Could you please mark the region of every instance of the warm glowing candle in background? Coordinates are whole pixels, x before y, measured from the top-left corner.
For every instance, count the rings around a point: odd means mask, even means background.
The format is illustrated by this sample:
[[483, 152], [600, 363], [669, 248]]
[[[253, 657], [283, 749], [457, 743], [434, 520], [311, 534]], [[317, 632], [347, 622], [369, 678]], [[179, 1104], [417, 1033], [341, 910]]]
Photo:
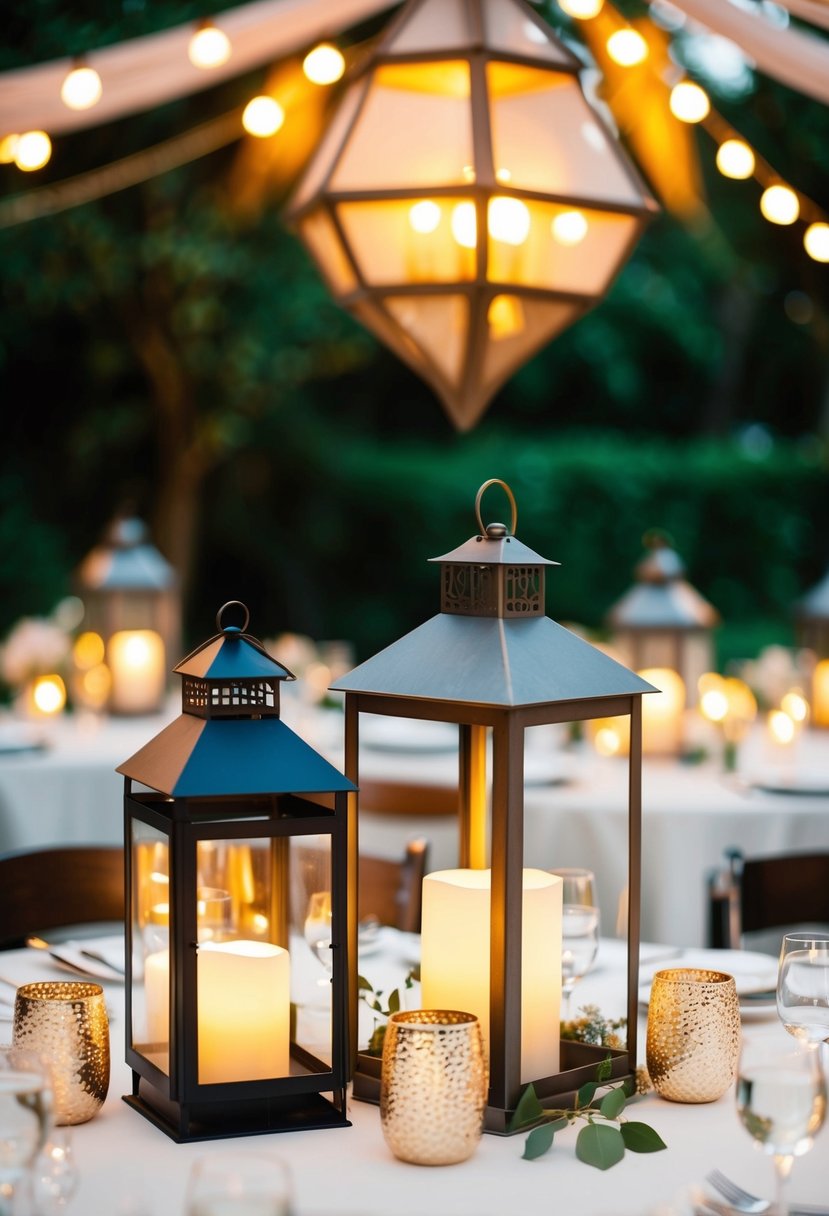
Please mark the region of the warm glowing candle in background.
[[[480, 1021], [486, 1049], [489, 1053], [490, 994], [490, 871], [458, 869], [431, 873], [423, 881], [421, 996], [424, 1008], [454, 1009], [475, 1014]], [[523, 883], [522, 946], [522, 1012], [521, 1079], [526, 1082], [559, 1072], [559, 1027], [561, 992], [561, 955], [562, 921], [561, 880], [543, 871], [525, 868]]]
[[682, 729], [686, 698], [685, 681], [671, 668], [648, 668], [637, 673], [660, 691], [655, 694], [648, 694], [642, 698], [642, 733], [644, 754], [669, 755], [679, 753], [682, 743]]
[[780, 706], [781, 710], [789, 716], [797, 726], [802, 726], [809, 718], [809, 706], [808, 702], [800, 689], [792, 689], [782, 697]]
[[164, 645], [159, 634], [151, 630], [118, 631], [110, 639], [108, 653], [112, 682], [110, 707], [114, 713], [149, 713], [158, 709], [163, 698], [166, 681], [166, 669]]
[[66, 690], [64, 682], [60, 675], [54, 674], [38, 676], [33, 683], [31, 694], [32, 708], [35, 714], [48, 717], [60, 713], [66, 705]]
[[198, 953], [198, 1037], [199, 1083], [204, 1084], [266, 1079], [290, 1075], [290, 959], [287, 951], [270, 943], [252, 941], [201, 944]]
[[769, 713], [767, 719], [768, 730], [774, 743], [782, 747], [786, 747], [794, 741], [796, 733], [796, 724], [789, 715], [782, 710], [774, 710]]
[[817, 663], [813, 672], [812, 693], [812, 721], [815, 726], [824, 728], [829, 727], [829, 659], [824, 659]]

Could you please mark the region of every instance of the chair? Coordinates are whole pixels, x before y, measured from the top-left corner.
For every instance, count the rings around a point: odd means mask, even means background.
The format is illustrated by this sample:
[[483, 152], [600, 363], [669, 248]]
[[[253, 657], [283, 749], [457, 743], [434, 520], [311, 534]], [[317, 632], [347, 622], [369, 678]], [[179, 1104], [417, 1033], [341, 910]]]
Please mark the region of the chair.
[[408, 932], [420, 932], [422, 901], [422, 882], [425, 875], [428, 857], [428, 842], [421, 837], [407, 842], [403, 859], [399, 861], [363, 855], [359, 859], [359, 882], [358, 915], [361, 921], [375, 916], [381, 923]]
[[359, 800], [360, 812], [370, 812], [394, 815], [457, 816], [459, 795], [457, 787], [407, 781], [361, 778]]
[[121, 847], [69, 846], [22, 851], [3, 855], [0, 859], [0, 950], [22, 945], [26, 936], [38, 930], [47, 931], [81, 923], [123, 921], [125, 908], [124, 855]]
[[829, 927], [829, 852], [791, 853], [747, 860], [738, 849], [726, 850], [727, 865], [709, 877], [709, 944], [716, 948], [741, 948], [745, 935], [777, 930], [781, 933], [795, 927]]

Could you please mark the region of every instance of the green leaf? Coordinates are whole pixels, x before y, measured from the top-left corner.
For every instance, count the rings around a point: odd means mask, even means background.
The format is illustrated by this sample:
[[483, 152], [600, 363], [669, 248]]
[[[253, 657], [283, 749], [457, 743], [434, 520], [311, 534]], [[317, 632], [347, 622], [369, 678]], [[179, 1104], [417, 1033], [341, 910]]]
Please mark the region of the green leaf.
[[534, 1160], [546, 1153], [552, 1145], [556, 1129], [553, 1123], [541, 1125], [529, 1133], [526, 1140], [522, 1159]]
[[626, 1122], [621, 1125], [621, 1133], [625, 1146], [632, 1151], [642, 1153], [659, 1151], [668, 1147], [655, 1130], [643, 1122]]
[[612, 1056], [608, 1053], [598, 1066], [596, 1076], [598, 1082], [604, 1082], [610, 1079], [612, 1072]]
[[394, 989], [389, 995], [388, 1004], [388, 1010], [390, 1014], [398, 1012], [400, 1008], [400, 997], [398, 989]]
[[617, 1118], [625, 1106], [626, 1100], [624, 1092], [620, 1086], [611, 1090], [603, 1097], [599, 1108], [601, 1113], [605, 1118], [613, 1120]]
[[579, 1108], [587, 1106], [592, 1100], [598, 1088], [598, 1083], [594, 1081], [585, 1083], [578, 1091], [577, 1096], [577, 1105]]
[[373, 987], [371, 983], [361, 975], [358, 975], [358, 990], [361, 991], [367, 990], [368, 991], [373, 991]]
[[509, 1122], [508, 1129], [511, 1132], [538, 1121], [543, 1116], [544, 1112], [535, 1092], [533, 1084], [529, 1084], [522, 1093], [515, 1110]]
[[579, 1131], [576, 1143], [576, 1155], [580, 1160], [604, 1171], [622, 1160], [625, 1150], [625, 1142], [618, 1128], [603, 1124], [590, 1124]]

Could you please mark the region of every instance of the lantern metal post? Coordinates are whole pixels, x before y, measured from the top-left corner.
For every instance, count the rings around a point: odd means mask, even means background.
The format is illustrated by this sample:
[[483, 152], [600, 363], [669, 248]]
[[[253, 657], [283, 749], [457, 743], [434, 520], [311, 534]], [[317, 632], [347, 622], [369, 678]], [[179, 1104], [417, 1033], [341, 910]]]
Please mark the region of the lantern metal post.
[[686, 580], [683, 561], [661, 533], [653, 532], [645, 537], [647, 552], [635, 568], [636, 581], [607, 613], [606, 621], [612, 632], [612, 640], [622, 660], [634, 670], [669, 668], [682, 678], [689, 707], [697, 704], [699, 676], [714, 668], [713, 631], [720, 619], [717, 610]]
[[[368, 713], [455, 723], [459, 728], [458, 803], [462, 869], [485, 870], [486, 781], [484, 752], [487, 734], [492, 739], [490, 945], [490, 1086], [486, 1130], [505, 1134], [526, 1079], [522, 1077], [522, 880], [524, 864], [524, 738], [528, 727], [626, 715], [630, 718], [629, 787], [628, 1040], [626, 1049], [611, 1052], [614, 1077], [629, 1075], [636, 1064], [641, 826], [641, 694], [655, 691], [649, 684], [545, 615], [544, 578], [546, 568], [555, 565], [517, 540], [515, 500], [506, 484], [494, 478], [480, 488], [475, 506], [479, 533], [457, 549], [437, 559], [442, 575], [441, 612], [336, 682], [333, 687], [346, 695], [346, 775], [358, 786], [360, 713]], [[541, 1101], [571, 1102], [580, 1085], [591, 1078], [607, 1050], [563, 1041], [560, 1072], [532, 1079]], [[355, 1056], [354, 1095], [374, 1102], [379, 1098], [379, 1062], [357, 1051], [356, 1016], [352, 1015], [352, 1051]], [[483, 525], [480, 510], [481, 496], [492, 483], [503, 487], [512, 505], [512, 523]]]
[[539, 349], [602, 300], [657, 207], [619, 143], [580, 89], [580, 62], [524, 0], [409, 0], [354, 75], [289, 204], [288, 217], [319, 267], [333, 297], [432, 386], [458, 430], [472, 428], [499, 387]]
[[811, 677], [810, 702], [811, 708], [810, 725], [822, 729], [829, 729], [829, 571], [823, 579], [806, 594], [796, 606], [796, 633], [798, 645], [814, 652], [815, 664]]
[[[280, 720], [279, 683], [294, 677], [247, 632], [247, 610], [242, 628], [221, 623], [233, 603], [224, 606], [216, 619], [220, 632], [193, 652], [174, 669], [182, 678], [182, 714], [119, 768], [125, 779], [127, 1062], [133, 1071], [133, 1089], [126, 1101], [177, 1142], [287, 1130], [347, 1126], [345, 1092], [348, 1076], [350, 929], [357, 845], [348, 805], [355, 787]], [[320, 902], [321, 946], [330, 946], [330, 984], [305, 939], [307, 890]], [[321, 978], [327, 995], [318, 997]]]

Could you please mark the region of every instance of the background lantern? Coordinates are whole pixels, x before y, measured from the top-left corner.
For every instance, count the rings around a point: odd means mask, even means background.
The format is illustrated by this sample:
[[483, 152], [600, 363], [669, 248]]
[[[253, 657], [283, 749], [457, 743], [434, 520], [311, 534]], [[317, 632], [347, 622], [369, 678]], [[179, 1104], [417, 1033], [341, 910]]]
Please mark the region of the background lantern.
[[[585, 1080], [592, 1079], [605, 1050], [566, 1041], [558, 1044], [560, 969], [549, 948], [561, 907], [560, 881], [539, 869], [525, 869], [523, 851], [524, 731], [533, 726], [626, 714], [630, 721], [629, 800], [628, 1049], [612, 1052], [615, 1077], [631, 1071], [636, 1058], [640, 867], [641, 698], [650, 685], [545, 615], [545, 569], [555, 564], [533, 552], [515, 537], [516, 510], [510, 489], [500, 481], [512, 504], [512, 526], [481, 523], [480, 501], [489, 481], [477, 492], [476, 511], [479, 532], [459, 548], [434, 560], [441, 564], [441, 613], [334, 683], [345, 695], [346, 774], [357, 783], [361, 712], [459, 724], [460, 869], [429, 875], [424, 883], [422, 984], [424, 999], [444, 1000], [462, 962], [469, 974], [452, 991], [453, 1007], [483, 1014], [488, 1024], [490, 1088], [486, 1124], [490, 1131], [505, 1132], [523, 1086], [532, 1080], [542, 1101], [555, 1096], [565, 1102]], [[360, 1056], [354, 1080], [354, 1095], [376, 1099], [380, 1083], [370, 1058]], [[454, 960], [437, 957], [436, 936], [453, 946], [460, 937], [466, 944]], [[533, 957], [546, 949], [544, 975], [528, 977]], [[487, 867], [487, 800], [491, 794], [491, 868]], [[487, 789], [487, 731], [492, 739], [492, 781]], [[482, 937], [490, 943], [483, 954], [478, 948]], [[538, 866], [555, 859], [532, 859]]]
[[354, 77], [293, 198], [288, 212], [336, 299], [432, 385], [459, 430], [473, 426], [500, 385], [535, 352], [602, 299], [656, 206], [625, 155], [581, 90], [578, 73], [582, 65], [523, 0], [410, 0]]
[[[242, 629], [220, 624], [226, 604], [216, 619], [221, 632], [194, 651], [174, 669], [183, 677], [182, 714], [117, 770], [125, 775], [125, 834], [127, 858], [127, 1060], [133, 1071], [133, 1093], [125, 1100], [177, 1141], [289, 1129], [347, 1125], [344, 1100], [347, 1077], [346, 939], [348, 867], [357, 868], [346, 830], [349, 782], [279, 719], [279, 682], [295, 678], [246, 633], [247, 609]], [[305, 925], [313, 915], [318, 958], [310, 948]]]
[[814, 651], [817, 660], [812, 677], [812, 707], [811, 722], [815, 727], [829, 728], [829, 571], [823, 579], [805, 595], [797, 606], [797, 635], [799, 645]]
[[[648, 552], [635, 568], [636, 582], [607, 613], [606, 621], [612, 630], [612, 642], [622, 661], [636, 670], [663, 669], [680, 677], [684, 685], [685, 701], [690, 707], [697, 704], [699, 678], [714, 668], [713, 630], [720, 620], [716, 609], [684, 578], [685, 568], [680, 558], [660, 533], [651, 533], [645, 539]], [[665, 682], [673, 689], [675, 682], [668, 677]], [[673, 693], [674, 702], [678, 697], [678, 687]]]
[[108, 707], [113, 713], [138, 714], [154, 712], [161, 708], [166, 694], [168, 661], [180, 649], [180, 601], [177, 576], [171, 565], [150, 542], [146, 525], [139, 518], [120, 515], [110, 524], [101, 543], [88, 554], [76, 572], [77, 591], [85, 607], [83, 627], [87, 635], [96, 635], [101, 639], [111, 678]]

